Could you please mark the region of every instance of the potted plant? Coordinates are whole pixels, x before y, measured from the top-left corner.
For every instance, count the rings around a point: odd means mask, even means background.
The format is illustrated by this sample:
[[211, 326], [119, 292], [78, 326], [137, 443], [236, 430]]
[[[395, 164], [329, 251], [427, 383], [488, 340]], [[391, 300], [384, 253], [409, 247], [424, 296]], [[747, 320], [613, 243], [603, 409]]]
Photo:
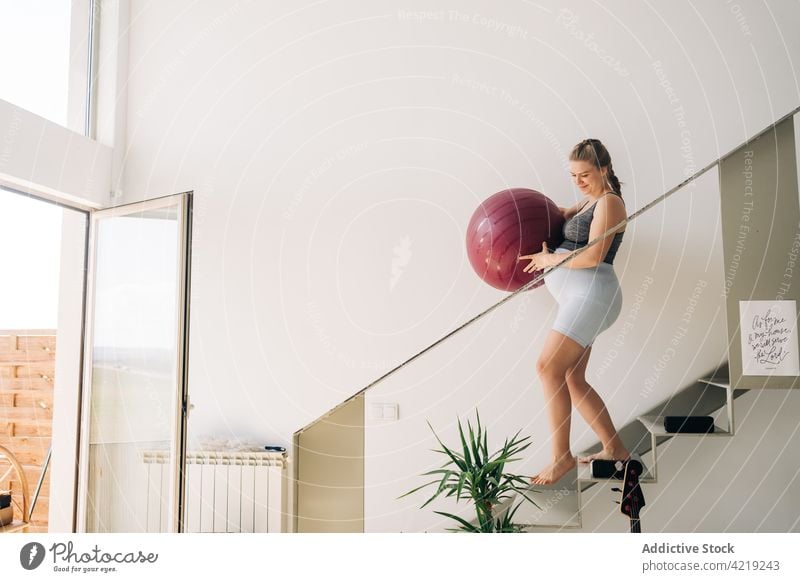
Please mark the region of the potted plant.
[[[435, 512], [458, 522], [459, 527], [447, 530], [477, 533], [508, 533], [521, 531], [523, 525], [512, 522], [514, 515], [524, 501], [529, 501], [539, 508], [526, 494], [532, 490], [528, 478], [523, 476], [504, 472], [507, 463], [518, 460], [514, 455], [523, 451], [530, 446], [529, 437], [519, 438], [520, 430], [510, 439], [506, 439], [502, 447], [489, 455], [487, 431], [482, 427], [479, 415], [476, 411], [477, 423], [475, 430], [468, 419], [466, 435], [459, 419], [458, 426], [461, 444], [460, 452], [443, 444], [428, 421], [428, 425], [442, 448], [434, 452], [444, 453], [448, 461], [440, 468], [427, 472], [422, 475], [437, 475], [437, 479], [424, 484], [400, 496], [404, 497], [429, 486], [436, 486], [435, 493], [420, 507], [423, 508], [440, 496], [451, 497], [455, 496], [457, 501], [468, 498], [475, 508], [476, 520], [471, 522], [452, 514], [440, 511]], [[512, 507], [503, 507], [516, 493], [524, 498]]]

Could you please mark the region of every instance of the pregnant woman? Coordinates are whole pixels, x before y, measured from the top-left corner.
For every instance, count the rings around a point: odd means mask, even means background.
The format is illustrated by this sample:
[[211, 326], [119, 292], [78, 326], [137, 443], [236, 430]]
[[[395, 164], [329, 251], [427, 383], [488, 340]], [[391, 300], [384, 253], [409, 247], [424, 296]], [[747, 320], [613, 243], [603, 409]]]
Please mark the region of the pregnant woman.
[[[554, 483], [577, 465], [570, 449], [571, 410], [574, 405], [601, 440], [603, 451], [578, 460], [587, 463], [593, 459], [627, 460], [630, 455], [618, 435], [603, 401], [584, 377], [594, 339], [614, 323], [621, 311], [622, 295], [612, 264], [623, 237], [624, 225], [569, 261], [545, 278], [545, 285], [559, 304], [556, 320], [546, 339], [545, 345], [537, 364], [537, 372], [543, 384], [552, 435], [553, 462], [530, 480], [536, 484]], [[570, 155], [570, 170], [577, 186], [586, 197], [570, 208], [560, 208], [565, 218], [563, 243], [552, 254], [544, 242], [542, 252], [518, 258], [531, 260], [524, 270], [530, 272], [560, 264], [568, 253], [586, 244], [627, 218], [619, 181], [614, 173], [609, 152], [598, 139], [587, 139], [576, 145]]]

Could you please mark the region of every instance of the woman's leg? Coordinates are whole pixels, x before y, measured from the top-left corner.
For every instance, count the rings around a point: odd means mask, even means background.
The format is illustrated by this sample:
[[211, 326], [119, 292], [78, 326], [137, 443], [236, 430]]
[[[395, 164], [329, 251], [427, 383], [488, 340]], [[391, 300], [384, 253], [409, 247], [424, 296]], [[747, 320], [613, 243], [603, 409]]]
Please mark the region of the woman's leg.
[[592, 346], [590, 345], [585, 350], [575, 367], [568, 372], [566, 380], [572, 403], [600, 439], [603, 446], [603, 451], [578, 459], [582, 462], [588, 462], [594, 458], [626, 460], [630, 455], [618, 435], [608, 412], [602, 399], [585, 379], [585, 373]]
[[550, 465], [531, 479], [533, 484], [553, 484], [576, 465], [575, 459], [570, 450], [570, 425], [572, 404], [566, 380], [567, 372], [576, 365], [584, 351], [583, 347], [574, 340], [554, 330], [549, 331], [544, 347], [537, 364], [537, 372], [542, 382], [552, 436], [553, 461]]

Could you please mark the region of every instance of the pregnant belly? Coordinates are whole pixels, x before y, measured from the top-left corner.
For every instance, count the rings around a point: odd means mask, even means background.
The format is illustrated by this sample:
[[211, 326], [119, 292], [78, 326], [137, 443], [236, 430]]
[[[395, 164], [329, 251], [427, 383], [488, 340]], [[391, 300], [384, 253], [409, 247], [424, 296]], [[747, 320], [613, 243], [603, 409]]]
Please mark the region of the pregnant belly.
[[606, 263], [602, 263], [595, 267], [579, 269], [571, 269], [565, 266], [560, 267], [549, 273], [545, 278], [545, 285], [555, 300], [561, 303], [579, 296], [603, 303], [606, 303], [613, 300], [614, 295], [619, 294], [619, 283], [612, 266]]

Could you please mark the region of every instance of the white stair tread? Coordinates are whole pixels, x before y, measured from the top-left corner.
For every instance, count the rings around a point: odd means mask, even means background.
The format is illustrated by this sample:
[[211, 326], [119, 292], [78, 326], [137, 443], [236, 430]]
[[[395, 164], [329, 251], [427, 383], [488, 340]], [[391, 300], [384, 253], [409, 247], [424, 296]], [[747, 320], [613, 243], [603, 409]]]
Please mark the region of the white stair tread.
[[[602, 483], [620, 481], [615, 479], [593, 477], [591, 473], [590, 463], [578, 463], [578, 472], [577, 479], [581, 481], [598, 483]], [[639, 481], [642, 483], [653, 483], [656, 481], [653, 476], [650, 470], [639, 455], [634, 453], [630, 456], [641, 463], [643, 467], [643, 473]], [[582, 454], [578, 457], [586, 455]]]
[[704, 437], [723, 436], [731, 436], [729, 431], [714, 424], [714, 432], [708, 433], [681, 433], [667, 432], [664, 427], [664, 416], [645, 415], [637, 418], [645, 427], [648, 431], [657, 436], [691, 436], [695, 437], [700, 436]]
[[700, 378], [698, 381], [708, 384], [728, 389], [731, 387], [729, 378], [722, 376], [718, 376], [716, 377], [712, 377]]
[[527, 531], [539, 528], [581, 528], [579, 501], [577, 490], [556, 484], [551, 486], [534, 485], [526, 491], [526, 496], [536, 503], [538, 507], [518, 494], [512, 502], [508, 503], [506, 507], [512, 507], [522, 502], [519, 508], [514, 515], [513, 521], [524, 526], [523, 531]]

